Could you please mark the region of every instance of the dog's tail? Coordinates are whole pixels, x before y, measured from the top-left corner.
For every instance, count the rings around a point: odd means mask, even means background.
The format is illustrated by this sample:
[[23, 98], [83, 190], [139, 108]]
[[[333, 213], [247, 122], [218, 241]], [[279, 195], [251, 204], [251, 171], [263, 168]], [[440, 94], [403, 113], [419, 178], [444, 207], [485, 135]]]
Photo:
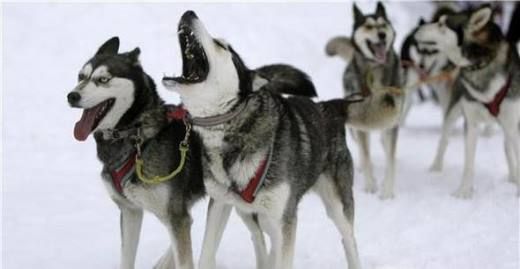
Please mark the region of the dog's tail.
[[402, 110], [404, 97], [402, 92], [398, 90], [390, 90], [385, 92], [381, 91], [375, 92], [368, 96], [364, 96], [358, 93], [346, 97], [342, 99], [337, 99], [321, 102], [323, 106], [325, 114], [329, 117], [337, 117], [346, 125], [353, 128], [368, 131], [385, 129], [393, 127], [398, 124]]
[[355, 48], [352, 42], [348, 37], [339, 36], [333, 38], [327, 42], [325, 49], [326, 54], [329, 56], [334, 56], [338, 55], [348, 63], [352, 60], [354, 54]]
[[[260, 77], [255, 79], [257, 84], [254, 88], [259, 88], [267, 85], [270, 90], [283, 94], [287, 94], [308, 97], [316, 97], [317, 95], [314, 84], [308, 75], [302, 71], [289, 65], [281, 64], [274, 64], [272, 65], [266, 65], [255, 70], [255, 73]], [[264, 81], [259, 82], [257, 81], [264, 79]]]

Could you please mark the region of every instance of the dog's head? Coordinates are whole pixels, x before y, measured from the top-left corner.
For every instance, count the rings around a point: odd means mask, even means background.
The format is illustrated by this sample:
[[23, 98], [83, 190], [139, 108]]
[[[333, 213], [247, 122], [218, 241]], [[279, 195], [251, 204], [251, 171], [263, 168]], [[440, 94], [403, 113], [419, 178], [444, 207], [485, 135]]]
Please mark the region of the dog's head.
[[354, 19], [354, 24], [353, 37], [356, 48], [368, 59], [381, 63], [386, 63], [387, 56], [392, 47], [395, 37], [395, 32], [387, 17], [385, 9], [382, 3], [378, 2], [375, 14], [364, 15], [355, 4], [353, 5]]
[[227, 109], [237, 100], [251, 92], [254, 84], [259, 83], [265, 83], [260, 80], [256, 80], [254, 72], [248, 69], [240, 57], [231, 46], [221, 39], [212, 38], [201, 21], [193, 11], [188, 11], [183, 14], [178, 25], [178, 35], [182, 57], [182, 75], [175, 77], [163, 77], [163, 84], [166, 88], [176, 91], [180, 94], [183, 102], [192, 114], [199, 116], [212, 115], [221, 113]]
[[138, 60], [140, 49], [136, 48], [130, 52], [122, 53], [118, 53], [119, 45], [119, 40], [116, 36], [107, 41], [100, 47], [96, 53], [80, 70], [78, 76], [78, 84], [67, 96], [68, 102], [72, 107], [84, 109], [80, 120], [76, 124], [74, 130], [74, 135], [77, 140], [84, 141], [93, 131], [114, 128], [123, 120], [124, 116], [130, 116], [129, 112], [136, 110], [135, 106], [140, 102], [134, 100], [142, 98], [136, 98], [136, 89], [140, 88], [147, 83], [152, 83], [148, 76], [143, 72]]
[[470, 10], [450, 15], [441, 15], [438, 20], [420, 27], [414, 37], [418, 42], [419, 47], [425, 47], [436, 48], [445, 53], [453, 63], [459, 66], [469, 66], [480, 62], [484, 59], [491, 57], [500, 42], [502, 35], [497, 25], [493, 23], [492, 19], [493, 13], [489, 5], [484, 5], [474, 10]]
[[429, 76], [434, 75], [449, 63], [447, 55], [439, 50], [436, 46], [425, 44], [423, 44], [420, 47], [414, 37], [418, 28], [427, 23], [421, 18], [418, 25], [407, 37], [403, 43], [401, 51], [401, 59], [405, 67], [413, 66], [418, 75], [421, 79], [425, 79]]

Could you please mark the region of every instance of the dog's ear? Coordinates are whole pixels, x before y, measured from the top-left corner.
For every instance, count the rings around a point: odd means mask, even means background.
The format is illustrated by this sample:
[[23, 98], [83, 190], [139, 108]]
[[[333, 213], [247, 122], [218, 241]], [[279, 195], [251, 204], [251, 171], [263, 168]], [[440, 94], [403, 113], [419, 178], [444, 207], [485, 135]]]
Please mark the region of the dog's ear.
[[375, 13], [377, 17], [382, 17], [386, 19], [387, 18], [386, 13], [386, 11], [384, 5], [380, 2], [378, 0], [376, 10], [376, 13]]
[[364, 20], [364, 16], [362, 12], [359, 9], [355, 3], [353, 5], [353, 9], [354, 21], [356, 25], [361, 24], [362, 24]]
[[140, 49], [141, 48], [137, 47], [135, 49], [127, 53], [126, 52], [126, 56], [130, 59], [133, 64], [139, 64]]
[[421, 26], [427, 23], [426, 22], [424, 19], [424, 18], [421, 17], [418, 23], [419, 26]]
[[488, 5], [484, 5], [473, 12], [470, 16], [469, 22], [468, 25], [468, 29], [472, 32], [478, 31], [480, 30], [489, 23], [492, 17], [493, 13], [491, 7]]
[[115, 36], [106, 41], [98, 50], [96, 53], [96, 55], [106, 54], [107, 55], [114, 55], [118, 53], [120, 42], [119, 43], [119, 38], [116, 36]]

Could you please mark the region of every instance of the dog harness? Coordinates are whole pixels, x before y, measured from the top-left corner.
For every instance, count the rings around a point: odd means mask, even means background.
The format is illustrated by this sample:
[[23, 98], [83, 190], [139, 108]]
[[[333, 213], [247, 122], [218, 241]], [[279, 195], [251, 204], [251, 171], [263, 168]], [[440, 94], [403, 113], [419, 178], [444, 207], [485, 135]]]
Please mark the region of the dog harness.
[[[247, 106], [247, 102], [243, 102], [232, 111], [224, 114], [208, 117], [191, 117], [188, 111], [180, 106], [169, 114], [169, 117], [188, 119], [193, 125], [205, 127], [209, 127], [219, 125], [228, 122], [243, 112]], [[261, 161], [259, 166], [256, 170], [254, 175], [250, 179], [246, 187], [242, 190], [234, 190], [239, 194], [242, 199], [248, 203], [252, 203], [260, 189], [264, 184], [269, 166], [270, 166], [272, 155], [272, 147], [270, 147], [268, 155], [265, 159]]]
[[250, 179], [248, 184], [243, 190], [238, 192], [242, 199], [248, 203], [252, 203], [255, 199], [258, 192], [264, 184], [266, 178], [267, 172], [271, 162], [272, 156], [272, 147], [270, 147], [269, 152], [267, 158], [262, 161], [256, 171], [253, 177]]
[[131, 172], [135, 166], [136, 154], [137, 153], [132, 153], [128, 158], [120, 167], [116, 169], [111, 171], [110, 174], [112, 179], [112, 183], [114, 187], [119, 194], [123, 195], [123, 186], [125, 182], [129, 179], [132, 174]]
[[143, 126], [130, 128], [122, 131], [116, 130], [107, 130], [102, 134], [105, 139], [109, 139], [116, 140], [130, 137], [135, 143], [136, 151], [130, 155], [124, 163], [118, 168], [110, 171], [113, 186], [119, 194], [123, 195], [123, 187], [126, 181], [130, 178], [134, 171], [139, 179], [144, 183], [151, 184], [157, 184], [168, 180], [174, 177], [181, 172], [184, 166], [188, 149], [189, 149], [189, 137], [191, 130], [191, 124], [187, 120], [187, 111], [180, 107], [173, 107], [168, 107], [166, 115], [168, 122], [182, 120], [186, 128], [185, 136], [179, 145], [179, 149], [181, 157], [177, 168], [169, 174], [165, 176], [155, 176], [151, 178], [145, 177], [143, 171], [144, 162], [141, 158], [141, 148], [143, 141], [141, 134]]
[[510, 74], [506, 83], [497, 93], [492, 101], [488, 103], [483, 103], [483, 104], [487, 109], [492, 116], [497, 117], [500, 111], [500, 106], [505, 98], [508, 92], [511, 85], [512, 77]]

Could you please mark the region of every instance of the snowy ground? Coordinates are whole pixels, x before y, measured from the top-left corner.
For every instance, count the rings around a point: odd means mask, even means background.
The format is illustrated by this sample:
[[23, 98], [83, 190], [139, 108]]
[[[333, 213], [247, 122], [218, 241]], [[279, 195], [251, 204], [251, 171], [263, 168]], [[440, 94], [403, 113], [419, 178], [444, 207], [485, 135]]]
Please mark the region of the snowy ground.
[[[341, 76], [345, 64], [338, 59], [327, 58], [324, 53], [324, 44], [331, 36], [351, 33], [351, 3], [331, 4], [5, 4], [3, 17], [3, 169], [2, 267], [7, 269], [34, 268], [117, 268], [119, 259], [119, 217], [117, 209], [107, 196], [99, 178], [100, 165], [95, 156], [94, 141], [79, 143], [73, 139], [72, 128], [81, 111], [68, 108], [65, 96], [75, 85], [78, 70], [103, 41], [114, 35], [120, 36], [123, 50], [141, 47], [143, 67], [158, 81], [164, 72], [180, 72], [180, 61], [175, 31], [176, 22], [185, 9], [194, 9], [212, 33], [226, 38], [252, 67], [275, 62], [285, 62], [299, 67], [311, 74], [322, 100], [341, 96]], [[392, 269], [425, 268], [439, 269], [482, 268], [519, 269], [519, 201], [515, 196], [514, 186], [506, 181], [507, 171], [500, 132], [479, 141], [475, 175], [475, 198], [469, 201], [457, 200], [449, 195], [459, 183], [463, 161], [463, 142], [460, 125], [449, 148], [444, 172], [437, 174], [427, 172], [440, 132], [440, 115], [436, 106], [426, 104], [414, 108], [399, 140], [398, 155], [397, 198], [391, 201], [383, 201], [362, 191], [362, 175], [357, 175], [355, 185], [356, 213], [356, 233], [359, 250], [364, 268]], [[346, 264], [337, 233], [316, 196], [308, 195], [300, 205], [295, 268], [345, 268]], [[219, 269], [254, 268], [254, 256], [248, 233], [241, 222], [233, 215], [227, 228], [218, 256]], [[136, 268], [151, 268], [168, 244], [165, 229], [149, 214], [145, 219]], [[400, 3], [389, 5], [388, 12], [397, 30], [399, 42], [421, 14], [427, 18], [430, 12], [426, 3]], [[193, 209], [193, 233], [194, 252], [198, 255], [201, 246], [206, 204], [206, 199]], [[382, 178], [384, 159], [380, 145], [374, 136], [373, 151], [376, 175]], [[178, 102], [178, 97], [159, 87], [161, 94], [170, 102]], [[370, 3], [360, 5], [362, 9], [371, 11], [376, 5]], [[353, 155], [357, 158], [357, 148], [349, 141]]]

